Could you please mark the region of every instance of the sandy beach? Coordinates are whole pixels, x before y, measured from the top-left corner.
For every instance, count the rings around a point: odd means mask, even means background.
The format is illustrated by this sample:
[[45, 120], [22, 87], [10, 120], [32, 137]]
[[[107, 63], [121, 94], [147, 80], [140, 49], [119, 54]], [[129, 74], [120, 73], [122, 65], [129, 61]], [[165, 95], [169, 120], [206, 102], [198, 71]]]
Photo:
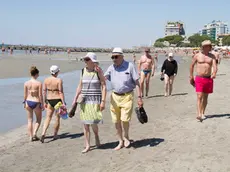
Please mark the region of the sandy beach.
[[[32, 65], [36, 65], [37, 67], [40, 71], [40, 75], [46, 75], [50, 74], [49, 69], [51, 65], [56, 65], [60, 66], [61, 70], [61, 73], [70, 72], [70, 71], [79, 70], [84, 66], [83, 62], [79, 61], [80, 58], [86, 55], [86, 53], [73, 53], [68, 56], [67, 54], [62, 54], [44, 55], [40, 54], [28, 55], [23, 55], [19, 54], [15, 55], [3, 55], [0, 59], [0, 68], [1, 70], [0, 75], [0, 79], [5, 78], [30, 77], [29, 76], [29, 69]], [[111, 64], [111, 60], [110, 55], [109, 53], [97, 53], [98, 60], [99, 60], [101, 64]], [[132, 58], [132, 54], [126, 54], [126, 59], [131, 60]], [[138, 54], [139, 57], [142, 54]]]
[[[80, 154], [83, 147], [82, 127], [77, 114], [73, 119], [63, 120], [60, 131], [61, 138], [53, 142], [51, 138], [54, 126], [50, 126], [48, 133], [48, 137], [43, 144], [36, 142], [28, 143], [28, 139], [25, 126], [1, 136], [0, 139], [0, 172], [19, 172], [23, 171], [32, 172], [54, 171], [59, 172], [67, 171], [72, 172], [80, 171], [91, 172], [113, 172], [117, 171], [124, 172], [130, 171], [147, 172], [214, 172], [225, 172], [230, 171], [229, 158], [230, 160], [230, 146], [229, 148], [230, 136], [229, 120], [230, 118], [229, 109], [226, 103], [230, 98], [230, 94], [227, 88], [230, 84], [230, 80], [228, 80], [229, 67], [229, 61], [223, 60], [219, 68], [218, 75], [215, 81], [214, 90], [214, 94], [210, 95], [207, 110], [208, 119], [200, 123], [195, 120], [196, 114], [196, 95], [193, 88], [189, 84], [188, 80], [189, 72], [188, 70], [191, 58], [184, 58], [179, 67], [179, 72], [175, 82], [175, 87], [173, 96], [167, 98], [163, 97], [163, 84], [157, 75], [151, 82], [150, 98], [144, 100], [144, 106], [149, 116], [149, 122], [143, 125], [138, 122], [134, 113], [131, 125], [131, 137], [133, 143], [131, 148], [118, 151], [113, 150], [116, 144], [117, 139], [108, 109], [108, 101], [107, 108], [104, 113], [104, 124], [100, 126], [100, 135], [102, 146], [100, 149], [95, 149], [86, 154]], [[94, 140], [92, 137], [92, 145], [94, 145]]]

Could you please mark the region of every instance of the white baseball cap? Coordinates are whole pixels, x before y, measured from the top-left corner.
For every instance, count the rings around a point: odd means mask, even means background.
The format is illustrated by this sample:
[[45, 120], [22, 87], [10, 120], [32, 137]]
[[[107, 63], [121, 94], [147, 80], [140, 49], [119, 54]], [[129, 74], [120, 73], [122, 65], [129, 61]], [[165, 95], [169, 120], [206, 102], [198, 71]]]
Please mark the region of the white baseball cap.
[[98, 62], [97, 59], [97, 57], [95, 53], [90, 52], [86, 54], [87, 55], [83, 57], [83, 59], [88, 58], [90, 58], [92, 62]]
[[169, 53], [168, 55], [169, 57], [173, 57], [174, 56], [173, 53]]
[[114, 48], [112, 52], [112, 56], [117, 55], [123, 55], [123, 51], [122, 48], [118, 47], [116, 48]]
[[55, 74], [59, 72], [60, 70], [60, 68], [56, 65], [52, 65], [50, 68], [50, 72], [51, 74]]

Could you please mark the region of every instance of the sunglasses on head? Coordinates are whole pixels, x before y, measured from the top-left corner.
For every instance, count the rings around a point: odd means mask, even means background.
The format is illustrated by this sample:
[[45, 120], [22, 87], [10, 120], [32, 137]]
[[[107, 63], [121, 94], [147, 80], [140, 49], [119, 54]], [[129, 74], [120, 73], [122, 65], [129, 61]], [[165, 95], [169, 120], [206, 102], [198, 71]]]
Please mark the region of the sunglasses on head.
[[92, 59], [88, 58], [85, 58], [84, 61], [90, 61]]
[[118, 56], [112, 56], [111, 59], [118, 59], [120, 57]]

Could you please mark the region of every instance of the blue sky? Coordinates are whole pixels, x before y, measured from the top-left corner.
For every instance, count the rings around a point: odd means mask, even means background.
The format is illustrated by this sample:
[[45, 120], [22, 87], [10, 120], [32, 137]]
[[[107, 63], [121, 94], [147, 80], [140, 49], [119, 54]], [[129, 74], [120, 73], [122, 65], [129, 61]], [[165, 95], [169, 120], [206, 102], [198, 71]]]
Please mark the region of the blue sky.
[[214, 0], [124, 0], [118, 0], [114, 1], [106, 0], [43, 0], [36, 1], [26, 0], [0, 0], [1, 4], [1, 8], [0, 13], [1, 17], [0, 34], [0, 40], [10, 44], [24, 44], [45, 45], [95, 47], [109, 47], [120, 46], [125, 48], [142, 45], [148, 45], [150, 41], [154, 42], [157, 38], [164, 36], [164, 26], [167, 21], [182, 20], [185, 24], [185, 30], [188, 35], [198, 32], [203, 25], [214, 20], [221, 20], [230, 23], [229, 12], [230, 0], [219, 0], [215, 2]]

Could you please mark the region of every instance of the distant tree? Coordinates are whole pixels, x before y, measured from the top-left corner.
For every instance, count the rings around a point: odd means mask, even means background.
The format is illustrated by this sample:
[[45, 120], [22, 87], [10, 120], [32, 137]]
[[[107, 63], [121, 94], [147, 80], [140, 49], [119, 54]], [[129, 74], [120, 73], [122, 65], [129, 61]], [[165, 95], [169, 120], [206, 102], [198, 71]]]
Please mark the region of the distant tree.
[[190, 41], [191, 45], [195, 46], [196, 47], [200, 47], [202, 42], [205, 40], [210, 40], [212, 43], [217, 44], [217, 41], [213, 40], [208, 36], [206, 35], [202, 35], [202, 36], [198, 34], [195, 34], [191, 36], [187, 39]]
[[230, 46], [230, 36], [225, 36], [222, 40], [223, 45], [228, 46]]
[[154, 45], [154, 47], [157, 47], [162, 48], [166, 46], [161, 42], [155, 42]]
[[172, 44], [176, 45], [181, 43], [184, 39], [182, 36], [178, 35], [174, 35], [170, 36], [165, 36], [167, 37], [157, 39], [155, 43], [159, 44], [157, 43], [162, 42], [166, 41], [170, 43], [168, 44]]

